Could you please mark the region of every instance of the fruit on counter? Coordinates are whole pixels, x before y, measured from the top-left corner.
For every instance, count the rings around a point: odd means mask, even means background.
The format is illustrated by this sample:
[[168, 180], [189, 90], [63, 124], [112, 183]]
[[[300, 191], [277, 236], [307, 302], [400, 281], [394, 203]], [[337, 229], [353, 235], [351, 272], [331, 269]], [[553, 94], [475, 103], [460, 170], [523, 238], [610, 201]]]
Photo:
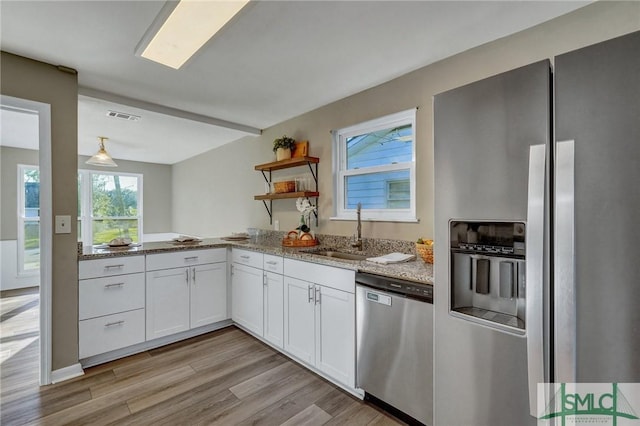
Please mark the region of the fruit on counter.
[[428, 246], [433, 246], [434, 241], [432, 239], [428, 239], [418, 238], [417, 243], [418, 244], [424, 244]]

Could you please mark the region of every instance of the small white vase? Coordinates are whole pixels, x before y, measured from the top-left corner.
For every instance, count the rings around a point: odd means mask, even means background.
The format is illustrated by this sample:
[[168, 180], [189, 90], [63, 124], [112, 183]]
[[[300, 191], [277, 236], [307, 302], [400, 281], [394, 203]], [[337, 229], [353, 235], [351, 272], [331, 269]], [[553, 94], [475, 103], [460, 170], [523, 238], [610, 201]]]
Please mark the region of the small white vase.
[[286, 160], [291, 158], [291, 150], [286, 148], [277, 148], [276, 153], [276, 161]]

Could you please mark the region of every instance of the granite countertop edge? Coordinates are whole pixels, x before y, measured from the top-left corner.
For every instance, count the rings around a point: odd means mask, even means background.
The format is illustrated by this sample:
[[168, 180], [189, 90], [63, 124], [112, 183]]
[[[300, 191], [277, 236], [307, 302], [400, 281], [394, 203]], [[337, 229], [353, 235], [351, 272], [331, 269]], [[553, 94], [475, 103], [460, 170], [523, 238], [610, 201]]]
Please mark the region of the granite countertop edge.
[[101, 249], [90, 246], [84, 247], [78, 255], [78, 261], [116, 257], [145, 255], [170, 252], [219, 248], [239, 248], [294, 259], [361, 272], [369, 273], [416, 282], [416, 283], [433, 285], [433, 265], [426, 263], [419, 258], [407, 262], [392, 264], [379, 264], [371, 261], [343, 260], [335, 260], [307, 252], [311, 250], [323, 250], [323, 245], [301, 248], [292, 248], [268, 244], [259, 244], [243, 241], [228, 241], [217, 238], [208, 238], [196, 243], [185, 243], [181, 244], [170, 241], [144, 243], [138, 246], [124, 249]]

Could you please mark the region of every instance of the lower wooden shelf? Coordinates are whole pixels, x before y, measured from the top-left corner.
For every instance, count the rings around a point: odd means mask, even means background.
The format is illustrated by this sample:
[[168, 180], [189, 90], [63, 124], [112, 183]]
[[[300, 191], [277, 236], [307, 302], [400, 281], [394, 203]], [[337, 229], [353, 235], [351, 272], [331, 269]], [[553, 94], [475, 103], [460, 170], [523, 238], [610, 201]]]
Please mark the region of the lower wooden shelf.
[[304, 197], [319, 197], [319, 192], [301, 191], [303, 192], [297, 192], [279, 193], [256, 195], [254, 196], [254, 200], [265, 200], [284, 199]]

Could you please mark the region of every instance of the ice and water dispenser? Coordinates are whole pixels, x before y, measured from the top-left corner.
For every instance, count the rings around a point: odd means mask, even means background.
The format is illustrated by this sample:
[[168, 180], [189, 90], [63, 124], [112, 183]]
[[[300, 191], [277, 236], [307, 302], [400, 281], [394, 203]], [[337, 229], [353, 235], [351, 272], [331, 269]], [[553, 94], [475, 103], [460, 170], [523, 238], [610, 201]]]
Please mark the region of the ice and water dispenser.
[[525, 222], [498, 222], [450, 220], [450, 259], [451, 263], [450, 292], [450, 313], [455, 316], [514, 333], [525, 334], [525, 307], [526, 303], [525, 268]]

